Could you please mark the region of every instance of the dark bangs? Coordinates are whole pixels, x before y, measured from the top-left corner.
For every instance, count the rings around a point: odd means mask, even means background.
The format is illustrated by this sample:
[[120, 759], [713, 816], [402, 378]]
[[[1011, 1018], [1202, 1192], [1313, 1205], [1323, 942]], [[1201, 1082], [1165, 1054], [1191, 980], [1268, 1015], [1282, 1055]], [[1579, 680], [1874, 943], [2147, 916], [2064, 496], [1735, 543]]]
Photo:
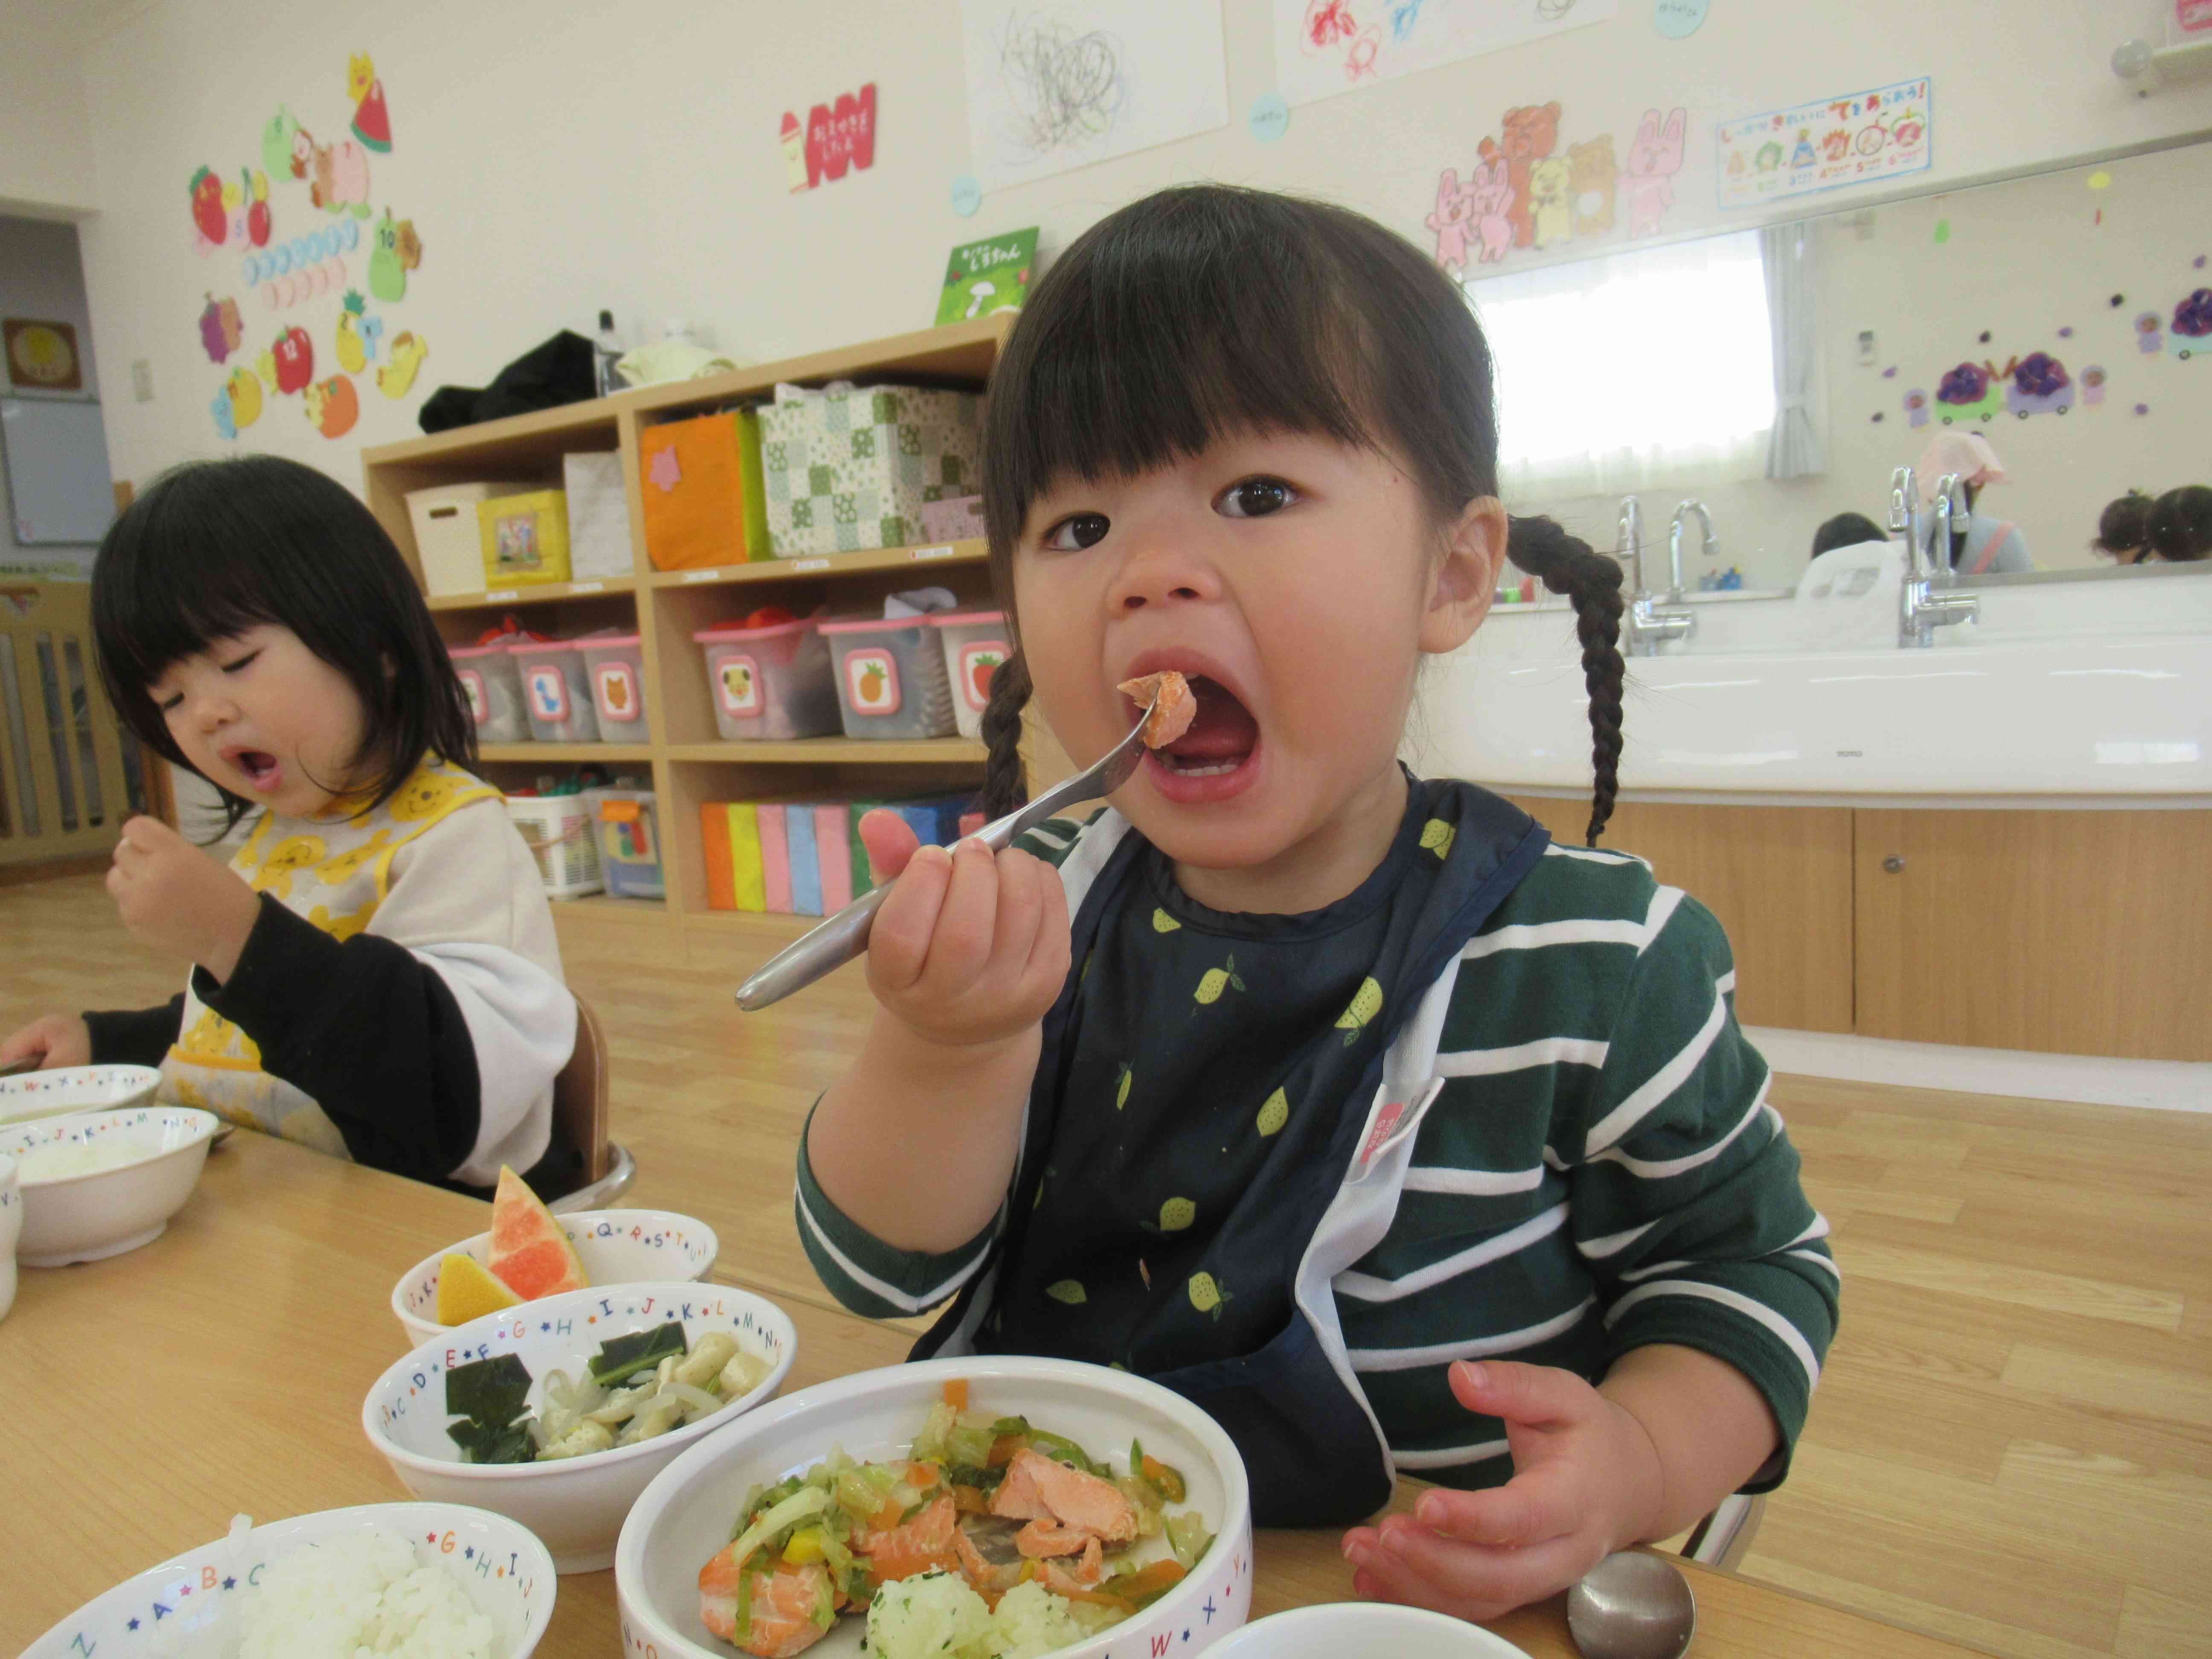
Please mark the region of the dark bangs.
[[994, 580], [1011, 606], [1011, 553], [1030, 507], [1060, 478], [1134, 475], [1203, 449], [1237, 429], [1294, 431], [1389, 451], [1409, 465], [1440, 518], [1496, 489], [1497, 440], [1489, 353], [1466, 297], [1419, 250], [1370, 219], [1326, 204], [1241, 188], [1195, 185], [1163, 191], [1119, 210], [1080, 235], [1036, 286], [993, 377], [986, 422], [982, 484]]
[[[92, 580], [93, 627], [102, 681], [122, 723], [157, 753], [191, 770], [148, 689], [169, 667], [255, 625], [283, 625], [349, 681], [364, 708], [365, 743], [353, 766], [378, 806], [392, 796], [427, 755], [473, 766], [477, 743], [465, 696], [422, 599], [398, 551], [369, 510], [344, 487], [315, 469], [275, 456], [185, 465], [164, 475], [117, 519], [100, 544]], [[233, 823], [253, 804], [223, 792]]]

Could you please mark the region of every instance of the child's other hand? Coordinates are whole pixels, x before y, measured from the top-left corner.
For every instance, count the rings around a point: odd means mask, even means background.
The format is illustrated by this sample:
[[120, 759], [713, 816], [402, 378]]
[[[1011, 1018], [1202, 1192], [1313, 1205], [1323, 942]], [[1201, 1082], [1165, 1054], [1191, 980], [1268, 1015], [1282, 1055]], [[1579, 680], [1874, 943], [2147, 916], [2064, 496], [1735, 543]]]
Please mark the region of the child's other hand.
[[1433, 1490], [1421, 1494], [1412, 1516], [1391, 1516], [1377, 1527], [1353, 1528], [1345, 1535], [1344, 1553], [1355, 1567], [1354, 1587], [1363, 1596], [1415, 1605], [1474, 1621], [1492, 1619], [1571, 1585], [1605, 1555], [1640, 1540], [1661, 1504], [1663, 1480], [1659, 1456], [1648, 1433], [1632, 1414], [1570, 1370], [1516, 1363], [1453, 1364], [1449, 1383], [1462, 1406], [1504, 1419], [1516, 1474], [1504, 1486], [1479, 1491]]
[[53, 1069], [91, 1064], [91, 1040], [88, 1024], [79, 1015], [46, 1015], [0, 1040], [0, 1066], [34, 1059], [40, 1069]]
[[219, 981], [228, 980], [258, 916], [259, 899], [243, 880], [157, 819], [137, 816], [125, 823], [106, 882], [125, 927], [143, 945], [198, 963]]
[[866, 972], [871, 991], [886, 1011], [924, 1040], [948, 1046], [986, 1045], [1016, 1036], [1040, 1021], [1060, 991], [1069, 964], [1070, 932], [1063, 889], [1056, 871], [1027, 854], [1012, 850], [996, 854], [972, 838], [951, 848], [921, 848], [912, 829], [895, 813], [879, 811], [864, 816], [860, 828], [878, 881], [896, 879], [872, 926]]

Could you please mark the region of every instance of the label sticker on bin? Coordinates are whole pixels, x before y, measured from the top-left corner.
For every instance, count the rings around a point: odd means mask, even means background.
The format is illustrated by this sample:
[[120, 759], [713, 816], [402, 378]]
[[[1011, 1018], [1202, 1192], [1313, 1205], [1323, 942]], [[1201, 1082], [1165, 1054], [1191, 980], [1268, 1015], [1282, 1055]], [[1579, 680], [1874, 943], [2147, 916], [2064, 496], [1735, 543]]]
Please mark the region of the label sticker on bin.
[[567, 722], [570, 714], [565, 675], [558, 665], [539, 665], [530, 667], [527, 676], [527, 687], [532, 711], [540, 720], [553, 724]]
[[866, 715], [888, 715], [898, 713], [902, 702], [897, 663], [891, 652], [873, 648], [852, 651], [845, 659], [846, 686], [854, 712]]
[[466, 696], [473, 724], [482, 726], [489, 717], [489, 702], [482, 674], [474, 669], [463, 668], [457, 671], [459, 678]]
[[600, 664], [596, 673], [596, 697], [600, 718], [618, 722], [629, 722], [637, 720], [640, 708], [635, 678], [630, 665], [622, 660]]
[[1004, 641], [985, 640], [972, 641], [961, 647], [959, 680], [962, 693], [971, 710], [982, 711], [988, 707], [991, 678], [995, 670], [1006, 661], [1010, 653]]
[[722, 709], [734, 716], [751, 716], [762, 712], [762, 699], [757, 664], [752, 657], [743, 655], [724, 656], [718, 666], [719, 693]]

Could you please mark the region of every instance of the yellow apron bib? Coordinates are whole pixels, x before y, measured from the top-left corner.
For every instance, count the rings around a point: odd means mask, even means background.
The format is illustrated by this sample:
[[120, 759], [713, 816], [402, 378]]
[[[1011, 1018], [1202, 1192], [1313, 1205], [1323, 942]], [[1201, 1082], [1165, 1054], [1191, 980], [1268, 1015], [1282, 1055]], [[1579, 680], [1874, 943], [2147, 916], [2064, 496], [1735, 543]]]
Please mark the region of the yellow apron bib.
[[[392, 862], [398, 851], [459, 808], [500, 795], [499, 790], [448, 763], [426, 763], [392, 799], [370, 813], [348, 817], [338, 806], [320, 820], [283, 819], [267, 812], [229, 866], [258, 893], [265, 893], [341, 943], [365, 931], [388, 892]], [[349, 1157], [337, 1127], [304, 1091], [263, 1071], [258, 1047], [244, 1031], [200, 1001], [187, 981], [180, 1038], [161, 1064], [161, 1101], [204, 1109], [228, 1121], [286, 1138], [335, 1157]]]

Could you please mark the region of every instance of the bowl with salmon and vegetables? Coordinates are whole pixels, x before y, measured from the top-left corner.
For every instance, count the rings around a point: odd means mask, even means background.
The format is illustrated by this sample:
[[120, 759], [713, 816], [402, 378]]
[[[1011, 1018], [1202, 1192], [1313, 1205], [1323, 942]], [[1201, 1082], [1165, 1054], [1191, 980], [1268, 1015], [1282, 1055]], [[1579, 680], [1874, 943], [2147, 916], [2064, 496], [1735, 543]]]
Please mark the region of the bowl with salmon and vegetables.
[[1063, 1360], [1000, 1356], [934, 1360], [860, 1374], [792, 1394], [706, 1437], [659, 1474], [632, 1508], [617, 1548], [616, 1575], [625, 1648], [686, 1659], [1138, 1659], [1170, 1629], [1175, 1654], [1195, 1654], [1246, 1620], [1252, 1588], [1251, 1528], [1247, 1474], [1232, 1442], [1213, 1420], [1172, 1391], [1123, 1372]]

